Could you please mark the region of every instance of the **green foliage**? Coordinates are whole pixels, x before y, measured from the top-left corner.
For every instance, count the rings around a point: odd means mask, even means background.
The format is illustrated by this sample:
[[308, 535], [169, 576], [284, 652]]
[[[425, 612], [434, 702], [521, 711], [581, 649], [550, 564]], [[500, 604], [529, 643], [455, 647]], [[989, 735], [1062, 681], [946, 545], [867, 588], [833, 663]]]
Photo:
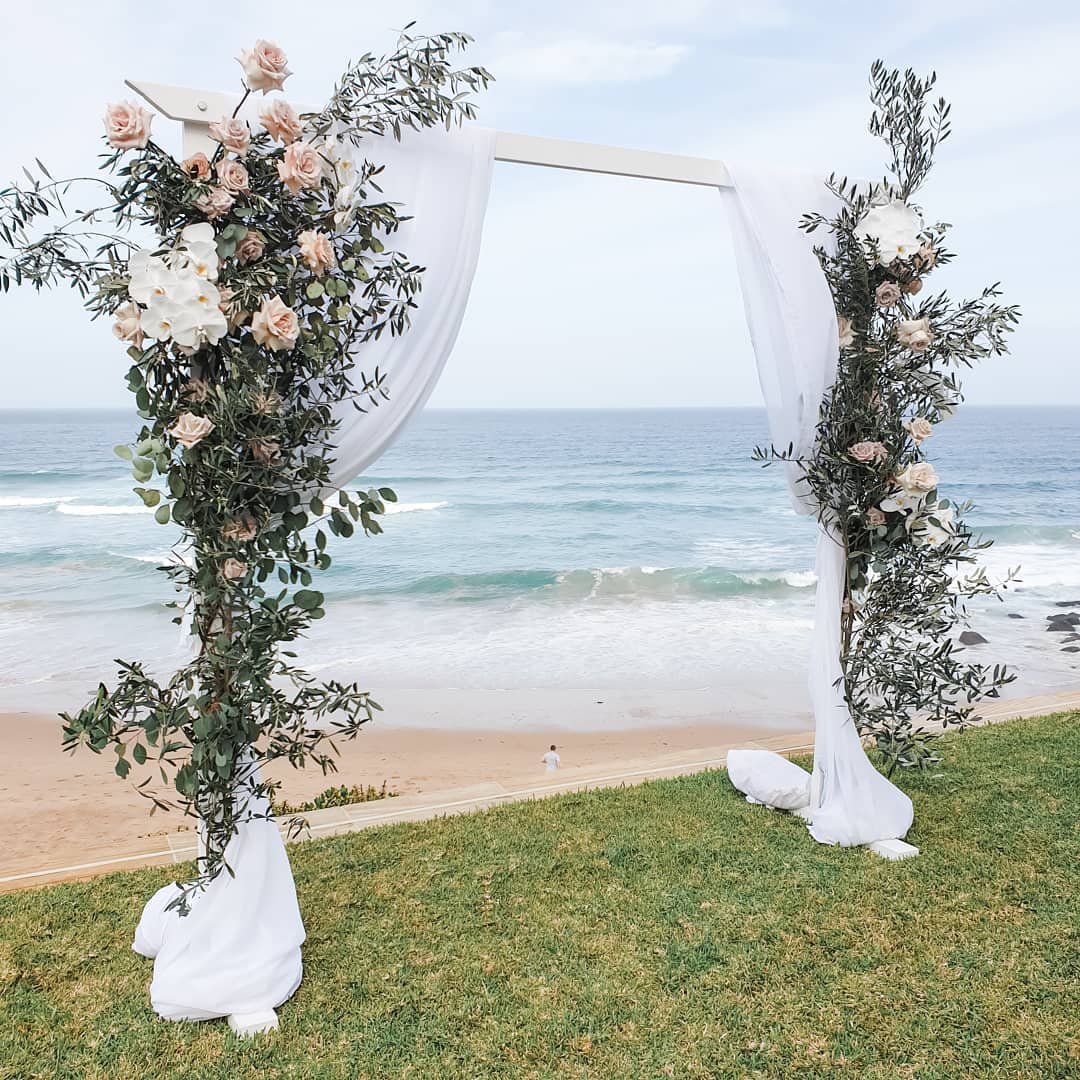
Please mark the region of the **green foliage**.
[[[145, 770], [137, 789], [161, 808], [178, 805], [206, 823], [206, 848], [195, 887], [220, 872], [227, 843], [244, 817], [257, 814], [277, 785], [256, 779], [255, 768], [274, 758], [334, 771], [334, 738], [351, 738], [379, 707], [357, 683], [319, 682], [293, 663], [287, 647], [325, 615], [324, 594], [314, 586], [315, 575], [331, 566], [326, 535], [378, 534], [389, 488], [356, 493], [329, 490], [337, 427], [333, 407], [349, 401], [361, 412], [379, 405], [392, 391], [385, 372], [359, 369], [365, 341], [406, 331], [420, 291], [423, 271], [391, 244], [405, 209], [380, 198], [379, 165], [362, 157], [355, 169], [344, 144], [360, 145], [366, 135], [459, 123], [475, 114], [469, 95], [491, 79], [481, 68], [454, 69], [451, 60], [470, 40], [459, 33], [416, 38], [403, 34], [394, 53], [383, 60], [364, 55], [343, 77], [326, 111], [303, 118], [301, 144], [318, 152], [322, 177], [294, 192], [278, 173], [287, 152], [264, 131], [252, 134], [248, 150], [233, 158], [223, 145], [205, 163], [179, 163], [152, 141], [139, 151], [110, 151], [102, 160], [106, 179], [64, 182], [28, 174], [29, 186], [0, 190], [0, 286], [70, 284], [82, 293], [92, 316], [117, 314], [117, 334], [130, 343], [127, 381], [144, 422], [131, 445], [114, 448], [131, 466], [136, 494], [160, 524], [177, 523], [185, 537], [165, 572], [188, 598], [187, 613], [197, 655], [170, 678], [159, 681], [135, 661], [118, 661], [118, 679], [77, 712], [63, 714], [65, 748], [114, 749], [118, 776]], [[182, 230], [211, 221], [218, 266], [209, 273], [211, 318], [228, 320], [216, 337], [199, 328], [195, 346], [182, 347], [170, 335], [149, 341], [134, 288], [136, 273], [128, 270], [132, 228], [155, 233], [157, 266], [192, 271]], [[275, 342], [256, 331], [257, 312], [274, 299], [297, 317], [296, 340]], [[67, 213], [69, 191], [89, 184], [105, 188], [107, 202], [93, 210]], [[208, 200], [223, 190], [218, 166], [246, 169], [246, 181], [220, 209]], [[331, 245], [329, 266], [306, 257], [299, 237], [314, 232]], [[94, 226], [111, 218], [111, 232]]]
[[[998, 286], [986, 287], [978, 298], [954, 303], [943, 292], [923, 298], [923, 284], [935, 267], [947, 265], [955, 256], [945, 245], [947, 224], [922, 227], [917, 249], [884, 264], [876, 245], [856, 233], [868, 212], [894, 200], [918, 210], [909, 200], [926, 178], [939, 145], [949, 136], [949, 107], [943, 99], [929, 104], [936, 78], [889, 70], [878, 60], [871, 69], [872, 132], [884, 139], [891, 151], [890, 175], [870, 187], [832, 176], [828, 182], [842, 204], [835, 219], [810, 214], [803, 222], [808, 232], [826, 228], [833, 236], [835, 252], [817, 249], [841, 322], [849, 329], [851, 341], [841, 348], [836, 379], [822, 406], [813, 458], [800, 464], [823, 523], [846, 550], [847, 572], [841, 648], [848, 704], [861, 733], [872, 736], [890, 768], [928, 765], [936, 761], [925, 719], [947, 726], [977, 720], [977, 701], [998, 696], [1000, 688], [1015, 678], [1002, 667], [970, 662], [957, 652], [956, 631], [964, 621], [967, 598], [996, 595], [999, 589], [977, 565], [978, 553], [991, 543], [974, 536], [962, 518], [970, 506], [955, 506], [934, 488], [912, 494], [899, 480], [905, 471], [924, 462], [923, 441], [909, 430], [917, 418], [931, 427], [951, 416], [962, 397], [957, 371], [1007, 351], [1006, 338], [1019, 320], [1018, 308], [998, 304]], [[755, 449], [757, 460], [792, 460], [791, 450]], [[859, 443], [881, 446], [882, 454], [860, 461], [851, 451]], [[878, 289], [892, 287], [899, 299], [883, 305]], [[911, 338], [911, 332], [925, 327], [926, 338]]]
[[271, 810], [275, 815], [302, 814], [320, 810], [396, 797], [397, 793], [389, 790], [385, 779], [379, 789], [370, 784], [366, 786], [356, 785], [349, 786], [343, 785], [327, 788], [312, 799], [296, 804], [290, 804], [287, 800], [275, 801], [271, 804]]
[[177, 1025], [157, 1020], [145, 997], [150, 964], [130, 950], [131, 930], [146, 896], [178, 872], [174, 866], [0, 897], [0, 1076], [14, 1078], [213, 1080], [279, 1076], [318, 1080], [594, 1078], [604, 1080], [759, 1078], [853, 1080], [1063, 1080], [1076, 1074], [1080, 977], [1076, 903], [1080, 847], [1080, 713], [998, 724], [945, 737], [948, 769], [900, 774], [898, 782], [913, 797], [919, 858], [891, 864], [862, 849], [823, 848], [808, 842], [801, 821], [736, 799], [724, 772], [525, 802], [488, 811], [304, 842], [289, 849], [307, 932], [303, 989], [280, 1009], [280, 1031], [254, 1041], [237, 1040], [223, 1022]]

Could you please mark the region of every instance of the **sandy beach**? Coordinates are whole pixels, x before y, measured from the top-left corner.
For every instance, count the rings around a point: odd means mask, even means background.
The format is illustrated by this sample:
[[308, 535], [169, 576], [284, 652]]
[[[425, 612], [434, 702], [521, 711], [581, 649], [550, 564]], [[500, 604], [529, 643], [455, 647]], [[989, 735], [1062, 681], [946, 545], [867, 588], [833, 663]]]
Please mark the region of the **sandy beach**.
[[[566, 768], [615, 766], [647, 761], [658, 755], [804, 730], [811, 725], [808, 713], [789, 713], [773, 721], [763, 701], [757, 709], [742, 697], [737, 715], [729, 696], [710, 690], [617, 692], [582, 689], [538, 691], [394, 691], [381, 695], [385, 711], [353, 741], [341, 743], [338, 773], [325, 778], [319, 770], [277, 769], [284, 797], [295, 803], [335, 784], [386, 784], [400, 794], [441, 791], [492, 780], [503, 782], [543, 776], [542, 753], [554, 741]], [[65, 755], [60, 748], [60, 720], [43, 713], [0, 711], [5, 754], [0, 759], [0, 821], [4, 822], [6, 843], [0, 857], [0, 871], [80, 861], [87, 852], [191, 829], [192, 822], [176, 813], [149, 815], [151, 804], [133, 788], [146, 773], [120, 781], [113, 771], [113, 754], [95, 755], [85, 750]]]

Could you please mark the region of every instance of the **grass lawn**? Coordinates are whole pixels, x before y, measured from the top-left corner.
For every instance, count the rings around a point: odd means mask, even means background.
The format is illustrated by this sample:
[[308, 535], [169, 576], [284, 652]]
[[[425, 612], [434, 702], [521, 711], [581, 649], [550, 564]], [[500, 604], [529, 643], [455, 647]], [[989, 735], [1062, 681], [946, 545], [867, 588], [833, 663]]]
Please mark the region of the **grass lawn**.
[[0, 1077], [177, 1078], [782, 1077], [1080, 1077], [1080, 713], [1001, 724], [945, 740], [947, 762], [931, 775], [900, 778], [915, 800], [917, 859], [891, 864], [861, 850], [825, 849], [811, 842], [799, 820], [745, 804], [721, 772], [515, 805], [465, 817], [386, 828], [295, 846], [291, 851], [307, 932], [305, 980], [296, 996], [280, 1010], [281, 1031], [250, 1044], [234, 1039], [223, 1022], [177, 1026], [155, 1019], [146, 994], [152, 966], [129, 949], [144, 899], [172, 874], [154, 869], [0, 897]]

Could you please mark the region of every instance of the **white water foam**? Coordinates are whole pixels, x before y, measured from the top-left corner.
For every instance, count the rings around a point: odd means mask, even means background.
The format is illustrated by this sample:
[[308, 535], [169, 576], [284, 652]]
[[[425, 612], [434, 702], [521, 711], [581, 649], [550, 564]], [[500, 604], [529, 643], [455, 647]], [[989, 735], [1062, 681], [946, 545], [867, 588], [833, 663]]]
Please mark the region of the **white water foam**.
[[76, 496], [0, 496], [0, 508], [11, 509], [30, 508], [48, 506], [55, 506], [73, 501]]
[[109, 516], [143, 514], [150, 514], [154, 513], [154, 508], [141, 505], [96, 505], [74, 504], [70, 502], [64, 502], [57, 505], [56, 510], [63, 514], [75, 516]]
[[446, 507], [450, 504], [444, 500], [435, 502], [395, 503], [385, 503], [385, 514], [390, 515], [415, 512], [439, 510]]

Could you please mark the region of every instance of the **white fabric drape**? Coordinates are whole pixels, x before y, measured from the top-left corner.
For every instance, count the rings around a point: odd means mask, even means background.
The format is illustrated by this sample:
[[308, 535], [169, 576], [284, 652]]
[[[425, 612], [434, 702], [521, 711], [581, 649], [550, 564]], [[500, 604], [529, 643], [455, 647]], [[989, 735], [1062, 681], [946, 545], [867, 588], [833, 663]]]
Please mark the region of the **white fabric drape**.
[[[834, 215], [837, 201], [819, 177], [727, 165], [734, 187], [722, 191], [734, 240], [742, 291], [773, 443], [782, 450], [792, 445], [796, 457], [812, 454], [821, 401], [835, 378], [839, 351], [836, 316], [830, 290], [813, 251], [814, 244], [829, 245], [830, 236], [823, 228], [808, 236], [798, 225], [807, 211]], [[822, 843], [850, 846], [905, 836], [914, 815], [910, 799], [872, 766], [864, 752], [840, 686], [840, 621], [845, 565], [845, 551], [820, 525], [816, 559], [817, 589], [809, 684], [815, 720], [815, 756], [808, 821], [811, 834]], [[753, 798], [790, 777], [778, 754], [738, 762], [744, 792]], [[818, 512], [798, 465], [785, 465], [793, 505], [801, 515]]]
[[[389, 332], [358, 347], [356, 361], [369, 376], [378, 367], [385, 375], [389, 400], [362, 413], [345, 402], [335, 412], [341, 420], [331, 483], [342, 487], [384, 452], [432, 392], [450, 353], [463, 318], [478, 255], [494, 160], [494, 131], [469, 125], [463, 128], [403, 132], [400, 144], [392, 138], [371, 138], [353, 153], [386, 167], [377, 179], [383, 195], [371, 191], [369, 198], [397, 202], [411, 218], [386, 240], [386, 247], [405, 252], [411, 263], [425, 268], [418, 304], [406, 333], [395, 338]], [[224, 873], [194, 898], [187, 917], [165, 909], [178, 893], [175, 884], [159, 890], [146, 905], [133, 942], [136, 951], [155, 960], [150, 1000], [158, 1014], [170, 1020], [203, 1020], [227, 1015], [256, 1030], [298, 988], [302, 974], [300, 946], [305, 937], [285, 846], [272, 819], [242, 820], [225, 856], [234, 874]], [[267, 808], [253, 805], [256, 814]]]
[[400, 144], [391, 138], [371, 139], [352, 151], [358, 163], [365, 157], [386, 167], [377, 179], [386, 201], [403, 203], [404, 212], [412, 216], [385, 243], [405, 253], [412, 263], [425, 267], [417, 309], [411, 313], [411, 326], [404, 335], [393, 337], [387, 329], [379, 339], [364, 343], [357, 348], [357, 363], [368, 376], [378, 367], [387, 377], [385, 384], [389, 397], [377, 406], [361, 401], [367, 413], [359, 413], [348, 401], [336, 407], [335, 416], [342, 421], [336, 437], [337, 455], [332, 471], [332, 485], [341, 488], [387, 451], [413, 415], [425, 404], [438, 380], [460, 330], [478, 257], [494, 159], [495, 130], [469, 125], [462, 128], [403, 132]]
[[[166, 907], [179, 893], [175, 883], [159, 890], [147, 903], [135, 934], [134, 951], [155, 960], [150, 993], [152, 1006], [159, 1015], [168, 1020], [201, 1020], [236, 1014], [257, 1015], [273, 1009], [289, 998], [299, 985], [302, 975], [301, 945], [305, 937], [288, 856], [274, 821], [264, 817], [242, 821], [225, 854], [232, 876], [226, 870], [193, 898], [190, 913], [184, 917]], [[262, 816], [269, 810], [265, 799], [249, 799], [248, 813]], [[257, 785], [259, 772], [249, 764], [240, 787]]]

